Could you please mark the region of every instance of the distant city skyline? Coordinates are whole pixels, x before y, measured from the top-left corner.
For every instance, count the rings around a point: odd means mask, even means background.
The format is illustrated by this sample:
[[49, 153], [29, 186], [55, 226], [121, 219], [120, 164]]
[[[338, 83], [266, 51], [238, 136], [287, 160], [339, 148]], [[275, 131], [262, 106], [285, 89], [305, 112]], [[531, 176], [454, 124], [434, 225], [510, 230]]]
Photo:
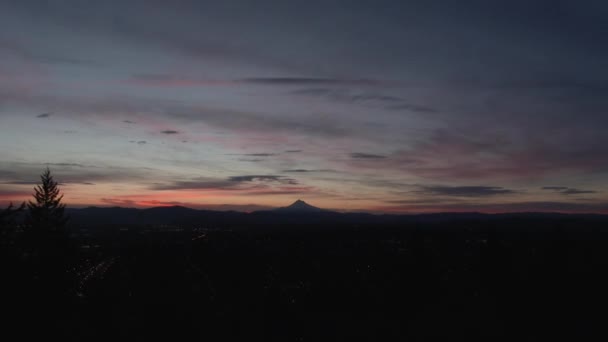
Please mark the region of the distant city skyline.
[[148, 1], [138, 0], [85, 2], [73, 0], [59, 1], [9, 0], [0, 2], [0, 204], [28, 200], [47, 165], [60, 185], [68, 207], [104, 206], [147, 207], [179, 205], [195, 208], [248, 211], [288, 205], [299, 198], [318, 207], [336, 210], [403, 213], [452, 211], [503, 212], [540, 211], [608, 213], [608, 44], [607, 3], [600, 1], [420, 1]]

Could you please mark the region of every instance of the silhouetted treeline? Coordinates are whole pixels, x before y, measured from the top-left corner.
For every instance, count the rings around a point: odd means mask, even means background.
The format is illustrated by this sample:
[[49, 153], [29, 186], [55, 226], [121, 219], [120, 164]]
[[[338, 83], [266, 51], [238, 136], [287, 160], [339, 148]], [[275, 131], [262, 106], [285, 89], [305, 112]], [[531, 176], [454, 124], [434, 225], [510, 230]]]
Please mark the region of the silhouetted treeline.
[[71, 239], [65, 225], [67, 221], [58, 184], [53, 178], [49, 169], [46, 169], [41, 176], [41, 184], [34, 189], [33, 200], [15, 209], [12, 205], [0, 213], [0, 220], [2, 231], [2, 241], [0, 245], [2, 258], [0, 265], [2, 273], [2, 300], [4, 311], [15, 319], [8, 321], [7, 329], [10, 327], [24, 337], [29, 334], [45, 331], [54, 332], [59, 328], [58, 320], [65, 316], [65, 308], [70, 306], [73, 299], [74, 281], [76, 279], [74, 270], [79, 261], [76, 243]]
[[491, 221], [468, 220], [437, 223], [415, 223], [398, 226], [312, 226], [226, 229], [221, 227], [209, 230], [176, 230], [172, 227], [133, 226], [121, 229], [75, 231], [72, 240], [80, 246], [78, 275], [72, 299], [64, 302], [52, 319], [54, 332], [75, 340], [121, 338], [152, 338], [181, 339], [192, 336], [214, 340], [258, 339], [271, 341], [412, 340], [446, 339], [455, 340], [546, 340], [552, 338], [588, 339], [604, 335], [603, 316], [595, 313], [608, 305], [606, 272], [608, 260], [608, 229], [602, 221], [578, 219], [571, 220], [518, 219]]

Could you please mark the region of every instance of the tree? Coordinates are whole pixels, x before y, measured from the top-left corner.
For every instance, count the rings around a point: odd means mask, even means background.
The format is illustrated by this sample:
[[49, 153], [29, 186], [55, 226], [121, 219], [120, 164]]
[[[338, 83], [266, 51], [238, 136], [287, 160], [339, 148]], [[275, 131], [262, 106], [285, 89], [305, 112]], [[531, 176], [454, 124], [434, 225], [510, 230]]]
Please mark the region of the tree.
[[62, 202], [63, 196], [48, 167], [41, 175], [41, 183], [34, 188], [33, 200], [28, 201], [27, 206], [28, 210], [21, 242], [23, 253], [23, 260], [31, 287], [30, 291], [39, 295], [38, 299], [45, 301], [60, 292], [70, 291], [73, 287], [74, 279], [74, 274], [70, 271], [76, 261], [74, 246], [69, 236], [66, 226], [68, 218], [65, 214], [65, 206]]
[[4, 247], [5, 243], [7, 243], [11, 237], [13, 225], [16, 217], [25, 207], [25, 203], [23, 203], [18, 207], [14, 207], [12, 201], [6, 209], [0, 209], [0, 247]]
[[69, 218], [64, 214], [65, 208], [65, 204], [61, 203], [63, 197], [58, 187], [58, 183], [54, 180], [48, 166], [41, 176], [42, 184], [38, 185], [34, 188], [35, 192], [33, 195], [34, 201], [29, 200], [27, 205], [29, 212], [27, 223], [32, 230], [43, 231], [53, 231], [62, 232]]
[[7, 208], [5, 209], [0, 209], [0, 229], [2, 229], [6, 226], [9, 226], [13, 221], [16, 215], [24, 209], [26, 203], [22, 203], [19, 207], [15, 207], [12, 202], [11, 202]]

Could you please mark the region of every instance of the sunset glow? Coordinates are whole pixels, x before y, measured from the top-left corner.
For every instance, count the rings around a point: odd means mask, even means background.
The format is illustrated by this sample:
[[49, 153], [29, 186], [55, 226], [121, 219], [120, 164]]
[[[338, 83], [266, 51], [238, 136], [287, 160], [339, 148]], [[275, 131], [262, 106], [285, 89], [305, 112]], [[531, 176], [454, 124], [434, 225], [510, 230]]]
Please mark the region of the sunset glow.
[[[316, 5], [308, 2], [287, 6], [280, 2], [231, 4], [182, 1], [150, 5], [144, 1], [66, 2], [33, 6], [29, 2], [7, 1], [0, 8], [0, 204], [27, 200], [43, 169], [49, 165], [70, 207], [99, 206], [145, 207], [179, 205], [197, 208], [249, 210], [282, 206], [301, 198], [320, 207], [349, 211], [405, 213], [447, 211], [548, 211], [605, 213], [608, 208], [608, 143], [607, 48], [594, 39], [607, 33], [604, 25], [586, 16], [603, 9], [589, 5], [570, 11], [539, 15], [479, 3], [471, 8], [464, 4], [427, 5], [423, 2], [390, 2], [390, 6], [369, 6], [359, 2]], [[515, 27], [497, 19], [505, 16], [520, 24]], [[513, 8], [534, 5], [515, 2]]]

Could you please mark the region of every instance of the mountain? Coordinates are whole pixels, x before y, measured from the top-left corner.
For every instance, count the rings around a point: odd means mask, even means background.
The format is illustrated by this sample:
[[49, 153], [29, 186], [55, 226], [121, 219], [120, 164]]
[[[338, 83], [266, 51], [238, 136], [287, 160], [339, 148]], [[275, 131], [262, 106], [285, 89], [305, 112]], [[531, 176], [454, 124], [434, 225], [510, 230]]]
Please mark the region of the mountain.
[[200, 210], [178, 206], [172, 206], [170, 207], [157, 207], [144, 209], [111, 207], [92, 207], [79, 209], [73, 208], [68, 208], [67, 213], [70, 217], [70, 222], [74, 224], [99, 225], [135, 225], [174, 224], [192, 224], [204, 222], [209, 223], [221, 223], [241, 220], [245, 213], [229, 211], [220, 211]]
[[275, 212], [290, 213], [316, 213], [329, 212], [329, 211], [313, 206], [299, 199], [288, 206], [275, 209]]
[[[314, 227], [344, 225], [395, 225], [427, 223], [466, 222], [493, 221], [498, 222], [535, 222], [573, 220], [602, 221], [608, 222], [608, 215], [588, 215], [582, 214], [576, 215], [553, 213], [513, 213], [499, 214], [465, 213], [438, 213], [411, 215], [401, 215], [358, 213], [343, 213], [322, 209], [311, 205], [301, 200], [297, 200], [291, 205], [271, 210], [250, 212], [200, 210], [178, 206], [149, 208], [145, 209], [110, 207], [68, 208], [66, 212], [70, 217], [70, 224], [89, 226], [150, 225], [172, 225], [218, 227], [234, 227], [307, 226]], [[24, 212], [18, 220], [23, 220]]]

